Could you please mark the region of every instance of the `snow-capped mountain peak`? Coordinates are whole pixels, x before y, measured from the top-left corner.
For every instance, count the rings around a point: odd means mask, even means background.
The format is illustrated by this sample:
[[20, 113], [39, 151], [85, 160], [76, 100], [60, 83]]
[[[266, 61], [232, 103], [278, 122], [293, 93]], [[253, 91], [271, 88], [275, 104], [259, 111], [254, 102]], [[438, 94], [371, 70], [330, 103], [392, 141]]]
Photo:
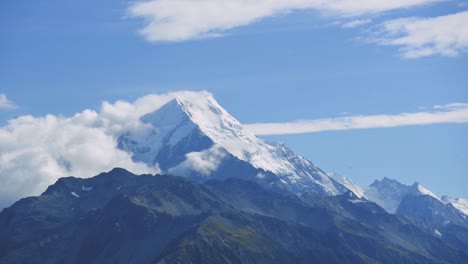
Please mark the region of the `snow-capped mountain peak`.
[[453, 199], [444, 195], [442, 199], [419, 183], [417, 182], [410, 186], [402, 184], [395, 180], [384, 178], [382, 181], [377, 180], [364, 192], [367, 199], [376, 203], [390, 213], [395, 213], [398, 209], [404, 198], [411, 195], [414, 196], [429, 196], [442, 203], [447, 204], [451, 204], [462, 213], [467, 214], [468, 212], [468, 201], [461, 199]]
[[330, 172], [331, 173], [327, 173], [327, 175], [346, 187], [347, 189], [351, 191], [359, 198], [366, 198], [365, 195], [365, 189], [357, 184], [347, 177], [339, 174], [338, 173]]
[[197, 125], [204, 134], [211, 138], [214, 142], [218, 143], [227, 140], [233, 139], [250, 142], [255, 139], [254, 135], [243, 128], [239, 121], [230, 115], [225, 109], [220, 106], [213, 96], [207, 93], [202, 93], [198, 96], [178, 96], [171, 103], [177, 104], [187, 115], [191, 119], [193, 123]]
[[247, 140], [255, 137], [254, 135], [244, 130], [239, 122], [223, 109], [209, 93], [205, 92], [195, 93], [196, 94], [188, 93], [179, 95], [164, 105], [159, 109], [142, 117], [140, 121], [151, 124], [159, 128], [164, 127], [169, 127], [173, 129], [183, 121], [189, 121], [196, 126], [207, 136], [216, 142], [234, 138]]
[[[256, 168], [268, 171], [278, 176], [282, 183], [289, 189], [298, 193], [312, 190], [329, 195], [335, 195], [343, 193], [346, 189], [315, 166], [309, 161], [293, 152], [283, 144], [272, 144], [258, 138], [254, 134], [247, 130], [223, 108], [217, 102], [212, 95], [206, 92], [186, 93], [176, 97], [154, 112], [144, 115], [141, 119], [143, 125], [141, 130], [128, 133], [119, 138], [119, 146], [123, 149], [131, 152], [135, 160], [144, 162], [151, 165], [159, 164], [163, 172], [167, 171], [190, 158], [195, 158], [202, 162], [201, 157], [208, 157], [207, 153], [220, 153], [220, 148], [240, 160], [247, 162]], [[220, 159], [225, 159], [226, 155], [219, 155]], [[217, 150], [207, 152], [210, 148], [214, 148]], [[192, 162], [187, 162], [183, 164], [195, 164]], [[213, 157], [209, 157], [212, 164]]]
[[365, 196], [371, 201], [375, 202], [383, 208], [390, 213], [395, 213], [397, 210], [403, 198], [411, 192], [411, 187], [402, 184], [395, 180], [385, 178], [381, 180], [375, 180], [369, 187], [365, 192]]
[[442, 200], [435, 194], [426, 188], [422, 185], [420, 183], [416, 182], [417, 183], [414, 183], [412, 187], [413, 189], [413, 194], [418, 195], [427, 195], [432, 197], [440, 201]]
[[442, 198], [441, 199], [444, 204], [451, 204], [457, 209], [465, 215], [467, 215], [468, 216], [468, 199], [456, 198], [455, 199], [448, 196], [442, 196]]

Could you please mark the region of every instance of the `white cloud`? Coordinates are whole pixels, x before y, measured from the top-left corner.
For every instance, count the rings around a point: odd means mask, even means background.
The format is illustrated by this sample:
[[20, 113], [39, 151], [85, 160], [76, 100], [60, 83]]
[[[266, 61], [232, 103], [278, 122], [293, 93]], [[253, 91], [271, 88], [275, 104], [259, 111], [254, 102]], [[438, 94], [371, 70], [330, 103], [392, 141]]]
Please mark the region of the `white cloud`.
[[31, 116], [25, 116], [9, 121], [7, 125], [0, 128], [0, 178], [2, 182], [0, 186], [0, 205], [7, 205], [21, 197], [39, 194], [45, 190], [47, 186], [55, 182], [58, 178], [70, 175], [81, 177], [89, 177], [116, 167], [124, 167], [136, 173], [145, 173], [154, 171], [143, 164], [133, 162], [130, 154], [118, 149], [116, 139], [113, 135], [108, 133], [108, 127], [103, 126], [105, 120], [96, 112], [87, 110], [70, 118], [65, 118], [49, 115], [45, 117], [35, 118]]
[[152, 0], [148, 1], [137, 1], [130, 5], [128, 12], [129, 16], [143, 18], [146, 25], [139, 31], [147, 40], [152, 42], [181, 41], [222, 36], [227, 30], [250, 24], [262, 19], [291, 12], [297, 10], [317, 10], [327, 14], [338, 16], [357, 16], [378, 13], [398, 9], [413, 7], [446, 0], [397, 0], [387, 1], [365, 0], [356, 1], [352, 0], [258, 0], [254, 1], [248, 0], [232, 0], [228, 1], [212, 0]]
[[371, 23], [373, 21], [370, 19], [359, 19], [357, 20], [353, 20], [342, 24], [341, 27], [346, 28], [354, 28]]
[[466, 108], [467, 106], [467, 104], [465, 103], [449, 103], [451, 104], [441, 105], [436, 105], [432, 107], [435, 109], [450, 110], [454, 110]]
[[144, 125], [139, 122], [140, 116], [156, 110], [176, 96], [182, 94], [192, 94], [192, 92], [177, 92], [160, 95], [151, 95], [145, 96], [133, 102], [118, 101], [114, 103], [103, 102], [100, 111], [86, 110], [71, 117], [62, 117], [51, 115], [43, 117], [22, 116], [11, 120], [4, 126], [0, 127], [0, 189], [0, 209], [25, 196], [38, 195], [45, 190], [47, 186], [54, 183], [58, 178], [71, 175], [78, 177], [89, 177], [116, 167], [123, 167], [135, 173], [155, 173], [159, 171], [158, 166], [151, 168], [144, 164], [132, 161], [131, 155], [117, 148], [117, 138], [128, 129], [138, 129]]
[[12, 109], [16, 108], [15, 104], [9, 100], [5, 94], [0, 94], [0, 110], [3, 109]]
[[186, 160], [179, 164], [175, 167], [169, 169], [168, 172], [172, 174], [177, 175], [185, 176], [194, 171], [199, 173], [204, 176], [209, 176], [212, 172], [216, 170], [221, 163], [224, 158], [226, 157], [227, 153], [222, 147], [216, 145], [209, 149], [199, 152], [193, 152], [186, 154]]
[[250, 131], [257, 135], [272, 135], [291, 134], [312, 133], [316, 132], [361, 129], [398, 127], [402, 126], [423, 125], [449, 123], [468, 123], [468, 104], [464, 103], [455, 103], [442, 106], [435, 106], [433, 111], [412, 113], [403, 113], [395, 115], [382, 115], [360, 116], [355, 116], [313, 120], [282, 123], [263, 123], [244, 125]]
[[453, 57], [468, 52], [468, 11], [431, 18], [404, 18], [387, 21], [379, 25], [370, 41], [383, 45], [400, 47], [403, 57], [408, 58], [416, 58], [434, 55], [439, 55]]

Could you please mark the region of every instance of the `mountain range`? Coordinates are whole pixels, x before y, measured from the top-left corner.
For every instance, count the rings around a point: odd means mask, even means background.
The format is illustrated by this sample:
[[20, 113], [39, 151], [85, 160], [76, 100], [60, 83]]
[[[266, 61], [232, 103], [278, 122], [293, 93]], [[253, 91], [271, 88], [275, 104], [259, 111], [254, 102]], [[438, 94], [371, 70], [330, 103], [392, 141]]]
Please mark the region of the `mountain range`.
[[70, 177], [61, 179], [47, 189], [41, 196], [22, 199], [0, 213], [0, 263], [311, 263], [468, 263], [468, 201], [461, 198], [439, 197], [418, 183], [408, 186], [387, 178], [377, 180], [365, 189], [347, 178], [336, 173], [326, 173], [311, 162], [295, 153], [282, 143], [272, 143], [258, 138], [247, 130], [206, 92], [193, 92], [176, 97], [154, 112], [142, 115], [139, 129], [129, 129], [117, 138], [119, 148], [132, 154], [133, 159], [159, 170], [159, 174], [137, 176], [123, 169], [116, 169], [88, 179]]
[[123, 169], [115, 169], [88, 179], [70, 177], [61, 179], [47, 189], [41, 196], [22, 199], [0, 214], [0, 263], [308, 263], [312, 262], [327, 263], [466, 263], [468, 256], [466, 249], [467, 225], [446, 224], [443, 237], [419, 227], [407, 218], [388, 213], [376, 204], [360, 198], [349, 191], [339, 196], [322, 196], [312, 191], [299, 196], [292, 193], [267, 190], [255, 182], [241, 179], [210, 180], [200, 184], [177, 176], [155, 175], [135, 175]]

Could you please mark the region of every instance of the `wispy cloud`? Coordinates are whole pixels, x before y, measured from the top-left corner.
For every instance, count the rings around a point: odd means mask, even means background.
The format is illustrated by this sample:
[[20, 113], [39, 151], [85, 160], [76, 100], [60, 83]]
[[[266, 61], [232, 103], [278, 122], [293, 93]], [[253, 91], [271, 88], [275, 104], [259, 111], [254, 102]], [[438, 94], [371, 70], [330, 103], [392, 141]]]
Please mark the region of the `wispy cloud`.
[[405, 126], [424, 125], [448, 123], [468, 123], [468, 103], [454, 103], [446, 105], [438, 105], [433, 107], [432, 111], [409, 113], [404, 113], [393, 115], [375, 115], [363, 116], [365, 115], [323, 119], [307, 120], [282, 123], [261, 123], [244, 125], [246, 128], [257, 135], [270, 135], [293, 134], [311, 133], [329, 131], [378, 128], [385, 128]]
[[356, 19], [358, 20], [354, 20], [341, 24], [342, 29], [343, 28], [354, 28], [368, 24], [372, 22], [372, 20], [370, 19]]
[[16, 105], [8, 99], [6, 95], [4, 94], [0, 94], [0, 110], [3, 109], [12, 109], [16, 108]]
[[385, 22], [379, 25], [373, 33], [374, 35], [369, 41], [382, 45], [393, 46], [399, 47], [404, 58], [416, 58], [434, 55], [439, 55], [453, 57], [468, 52], [468, 11], [458, 13], [430, 18], [406, 18], [391, 20]]
[[225, 1], [214, 0], [152, 0], [148, 1], [137, 1], [131, 4], [128, 10], [129, 16], [141, 18], [146, 21], [145, 26], [139, 31], [149, 42], [175, 42], [195, 39], [217, 37], [221, 36], [230, 29], [250, 24], [262, 19], [291, 12], [297, 10], [316, 10], [329, 15], [341, 17], [359, 16], [384, 12], [398, 9], [414, 7], [436, 2], [441, 2], [446, 0], [397, 0], [387, 1], [365, 0], [356, 1], [352, 0], [236, 0]]

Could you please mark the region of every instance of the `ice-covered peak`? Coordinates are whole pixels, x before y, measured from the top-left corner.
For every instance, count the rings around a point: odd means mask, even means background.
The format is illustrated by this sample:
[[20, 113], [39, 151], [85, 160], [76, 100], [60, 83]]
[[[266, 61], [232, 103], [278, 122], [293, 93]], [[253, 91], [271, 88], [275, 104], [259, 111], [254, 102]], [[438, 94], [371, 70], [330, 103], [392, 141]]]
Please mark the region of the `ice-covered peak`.
[[365, 198], [365, 193], [364, 195], [365, 189], [360, 186], [347, 177], [339, 174], [338, 173], [330, 172], [332, 173], [327, 173], [327, 175], [336, 181], [343, 185], [349, 190], [353, 192], [358, 198]]
[[412, 187], [413, 189], [413, 194], [422, 195], [427, 195], [432, 197], [440, 201], [442, 200], [436, 195], [432, 192], [420, 184], [421, 183], [415, 182]]
[[[201, 133], [211, 139], [215, 143], [227, 146], [233, 154], [240, 157], [246, 154], [233, 147], [229, 147], [229, 142], [234, 141], [239, 142], [244, 142], [249, 144], [257, 142], [257, 138], [251, 133], [243, 128], [239, 121], [230, 115], [225, 109], [221, 107], [211, 94], [207, 92], [185, 93], [178, 95], [159, 109], [142, 117], [141, 121], [156, 127], [159, 131], [168, 133], [176, 128], [180, 130], [179, 126], [183, 123], [191, 123], [190, 128], [197, 127]], [[187, 131], [178, 131], [180, 134]]]
[[441, 200], [442, 200], [443, 203], [448, 204], [450, 203], [451, 204], [457, 209], [464, 214], [468, 216], [468, 199], [456, 198], [455, 199], [448, 196], [442, 196]]
[[[131, 151], [134, 159], [153, 165], [159, 163], [163, 172], [168, 171], [190, 157], [203, 157], [207, 155], [200, 155], [211, 148], [222, 148], [235, 157], [250, 164], [256, 168], [271, 172], [279, 177], [281, 182], [285, 184], [287, 188], [295, 192], [315, 191], [328, 195], [335, 195], [343, 193], [346, 189], [340, 184], [329, 177], [309, 161], [293, 152], [283, 144], [272, 144], [258, 138], [244, 127], [222, 107], [218, 103], [210, 93], [204, 92], [191, 92], [177, 95], [170, 101], [157, 110], [142, 117], [141, 121], [145, 124], [145, 128], [140, 131], [128, 133], [119, 139], [120, 148]], [[198, 162], [187, 162], [184, 164], [194, 164]], [[196, 155], [187, 155], [191, 153], [199, 153]]]
[[398, 188], [402, 186], [402, 184], [397, 181], [396, 180], [385, 177], [381, 180], [376, 180], [370, 185], [372, 186], [379, 187], [394, 188]]
[[174, 97], [158, 109], [151, 113], [144, 115], [141, 119], [144, 123], [149, 123], [156, 126], [166, 125], [171, 126], [177, 125], [182, 119], [188, 119], [195, 124], [208, 136], [215, 138], [231, 136], [237, 132], [244, 132], [240, 123], [225, 110], [221, 107], [210, 93], [206, 92], [185, 92], [183, 93], [175, 94]]
[[157, 110], [151, 113], [149, 113], [141, 117], [140, 120], [145, 123], [158, 126], [159, 127], [163, 126], [168, 126], [173, 127], [180, 123], [184, 119], [188, 118], [188, 116], [180, 105], [177, 99], [172, 99], [167, 103]]
[[218, 146], [221, 146], [234, 156], [250, 163], [256, 167], [261, 168], [279, 174], [293, 174], [294, 166], [291, 162], [286, 159], [288, 155], [291, 156], [295, 155], [286, 148], [284, 144], [270, 144], [258, 138], [251, 132], [243, 128], [240, 122], [233, 117], [223, 108], [218, 103], [209, 93], [203, 93], [197, 96], [193, 94], [178, 96], [167, 104], [173, 105], [177, 105], [198, 128]]
[[180, 108], [184, 111], [194, 124], [196, 124], [204, 134], [210, 138], [216, 143], [221, 143], [227, 140], [238, 140], [250, 143], [254, 142], [256, 139], [255, 135], [244, 129], [238, 120], [233, 117], [222, 107], [218, 103], [210, 93], [201, 93], [196, 96], [192, 94], [177, 96], [173, 101], [178, 104]]
[[372, 183], [369, 188], [365, 191], [365, 195], [367, 198], [369, 200], [376, 203], [390, 213], [395, 213], [397, 210], [403, 198], [411, 192], [411, 187], [403, 184], [395, 180], [387, 178], [382, 179], [384, 180], [377, 180]]
[[429, 190], [420, 184], [416, 182], [411, 186], [403, 184], [397, 181], [392, 179], [385, 178], [381, 181], [377, 180], [366, 190], [365, 194], [368, 199], [378, 204], [386, 210], [391, 213], [395, 213], [400, 205], [403, 198], [409, 195], [424, 195], [429, 196], [441, 201], [439, 197]]

